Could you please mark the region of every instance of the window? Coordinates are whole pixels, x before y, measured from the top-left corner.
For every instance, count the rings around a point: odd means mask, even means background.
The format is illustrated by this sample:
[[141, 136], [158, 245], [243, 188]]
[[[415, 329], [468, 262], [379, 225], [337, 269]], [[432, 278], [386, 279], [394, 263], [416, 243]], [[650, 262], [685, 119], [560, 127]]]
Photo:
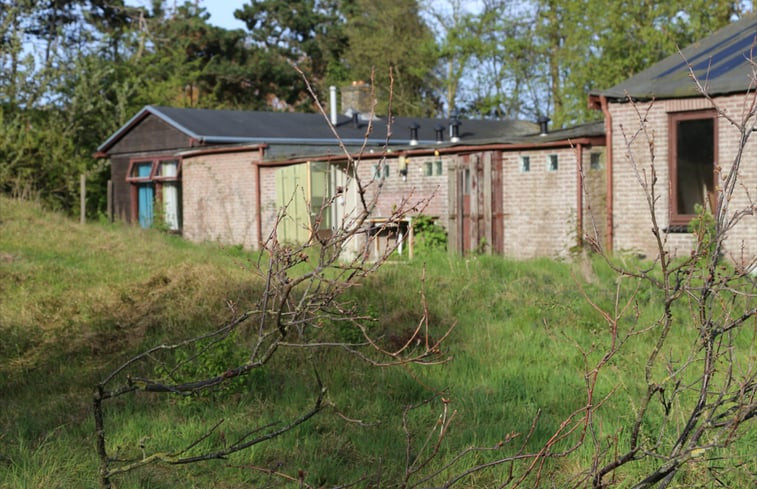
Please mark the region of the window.
[[525, 156], [520, 156], [520, 172], [530, 172], [530, 156], [524, 155]]
[[156, 204], [162, 219], [161, 225], [172, 231], [178, 231], [180, 227], [181, 211], [180, 180], [181, 159], [153, 159], [151, 160], [134, 160], [130, 162], [126, 180], [132, 184], [132, 218], [143, 228], [153, 227], [156, 214]]
[[[384, 162], [382, 163], [372, 164], [372, 179], [376, 180], [377, 179], [388, 178], [390, 174], [389, 167], [388, 163]], [[383, 177], [382, 175], [383, 172]]]
[[590, 152], [590, 170], [598, 170], [602, 169], [603, 156], [603, 152]]
[[554, 154], [551, 154], [547, 156], [547, 170], [550, 171], [557, 171], [558, 169], [558, 155]]
[[686, 225], [697, 212], [697, 206], [712, 209], [715, 205], [715, 163], [717, 159], [717, 134], [716, 113], [712, 111], [671, 114], [669, 121], [669, 145], [671, 149], [669, 157], [670, 177], [670, 225]]
[[430, 161], [426, 161], [424, 165], [424, 176], [441, 176], [443, 172], [443, 161], [440, 159]]

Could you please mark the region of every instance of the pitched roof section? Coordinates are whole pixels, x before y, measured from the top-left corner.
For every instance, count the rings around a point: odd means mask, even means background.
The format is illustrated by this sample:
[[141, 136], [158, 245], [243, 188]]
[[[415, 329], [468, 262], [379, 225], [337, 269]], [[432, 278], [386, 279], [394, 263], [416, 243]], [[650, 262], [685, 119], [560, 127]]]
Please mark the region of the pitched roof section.
[[700, 95], [694, 82], [690, 77], [689, 67], [710, 95], [723, 95], [742, 92], [754, 87], [752, 58], [757, 56], [757, 14], [748, 14], [740, 20], [717, 31], [710, 36], [683, 49], [681, 53], [676, 53], [614, 87], [601, 91], [592, 91], [590, 95], [602, 95], [616, 99], [625, 99], [627, 95], [637, 100], [664, 99], [691, 97]]
[[[235, 144], [256, 143], [298, 145], [312, 145], [335, 144], [336, 138], [321, 114], [196, 109], [147, 106], [98, 147], [98, 152], [106, 152], [122, 137], [149, 115], [157, 117], [201, 144]], [[539, 129], [535, 123], [522, 121], [463, 120], [459, 129], [461, 139], [479, 139], [504, 138], [533, 133]], [[382, 145], [386, 142], [388, 126], [386, 118], [375, 118], [372, 122], [361, 118], [356, 125], [351, 118], [340, 114], [335, 128], [346, 145], [361, 145], [366, 139], [368, 145]], [[407, 145], [410, 141], [410, 124], [418, 124], [418, 144], [433, 144], [436, 140], [436, 126], [444, 126], [444, 140], [449, 141], [449, 120], [399, 117], [392, 117], [390, 143], [397, 145]], [[368, 135], [369, 121], [372, 126]]]

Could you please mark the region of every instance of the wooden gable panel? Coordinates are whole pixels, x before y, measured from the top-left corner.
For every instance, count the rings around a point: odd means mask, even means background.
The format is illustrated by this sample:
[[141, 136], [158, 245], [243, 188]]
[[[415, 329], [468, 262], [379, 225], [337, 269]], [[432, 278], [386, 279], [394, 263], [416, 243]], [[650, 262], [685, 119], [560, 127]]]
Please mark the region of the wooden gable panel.
[[123, 136], [108, 152], [114, 154], [154, 153], [186, 148], [190, 147], [190, 137], [168, 124], [153, 115], [148, 115]]

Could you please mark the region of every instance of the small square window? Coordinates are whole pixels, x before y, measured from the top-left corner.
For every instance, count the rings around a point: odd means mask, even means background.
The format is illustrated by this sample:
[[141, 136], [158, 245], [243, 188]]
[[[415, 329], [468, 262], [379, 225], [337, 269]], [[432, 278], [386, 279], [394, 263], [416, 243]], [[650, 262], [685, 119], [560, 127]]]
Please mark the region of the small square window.
[[530, 156], [521, 156], [520, 159], [520, 172], [530, 172]]
[[600, 152], [591, 152], [590, 155], [590, 169], [593, 170], [600, 170], [602, 167], [602, 158], [603, 154]]
[[440, 176], [442, 175], [443, 171], [443, 161], [440, 159], [435, 161], [435, 175]]
[[424, 176], [432, 176], [433, 172], [433, 162], [431, 161], [426, 161], [424, 165]]
[[554, 154], [552, 154], [547, 156], [547, 170], [550, 171], [557, 171], [558, 169], [558, 155]]
[[389, 167], [387, 163], [378, 163], [372, 165], [372, 179], [377, 180], [375, 179], [389, 178]]

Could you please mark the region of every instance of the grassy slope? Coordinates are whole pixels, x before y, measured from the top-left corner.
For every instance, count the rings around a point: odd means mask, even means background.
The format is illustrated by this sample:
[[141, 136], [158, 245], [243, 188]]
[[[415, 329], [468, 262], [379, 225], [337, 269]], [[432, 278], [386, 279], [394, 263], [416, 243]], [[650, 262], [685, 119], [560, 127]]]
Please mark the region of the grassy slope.
[[[139, 444], [175, 444], [201, 430], [203, 421], [225, 417], [225, 436], [272, 421], [289, 419], [308, 408], [314, 394], [312, 372], [317, 365], [334, 407], [294, 432], [224, 462], [211, 462], [188, 467], [154, 467], [119, 479], [119, 487], [245, 487], [262, 484], [265, 478], [248, 466], [279, 467], [290, 474], [304, 468], [309, 482], [331, 484], [381, 472], [386, 486], [397, 477], [405, 455], [401, 418], [403, 407], [444, 391], [457, 413], [443, 457], [472, 444], [491, 447], [512, 432], [526, 433], [537, 410], [542, 412], [532, 444], [543, 443], [558, 423], [583, 401], [583, 360], [574, 344], [602, 346], [605, 327], [577, 288], [579, 282], [595, 301], [609, 307], [614, 277], [597, 264], [570, 265], [541, 260], [520, 263], [487, 256], [463, 260], [433, 255], [427, 259], [426, 291], [435, 333], [456, 322], [455, 332], [444, 348], [455, 360], [442, 366], [422, 369], [372, 369], [338, 352], [301, 353], [285, 351], [265, 371], [249, 379], [243, 388], [215, 403], [209, 398], [185, 403], [148, 399], [122, 403], [112, 407], [109, 443], [129, 454]], [[89, 403], [92, 385], [103, 372], [136, 349], [222, 322], [228, 315], [225, 300], [254, 301], [258, 282], [247, 266], [250, 257], [236, 249], [192, 245], [176, 238], [118, 226], [80, 225], [31, 205], [0, 199], [0, 487], [96, 487], [96, 470]], [[408, 264], [388, 266], [362, 286], [352, 289], [350, 300], [377, 319], [376, 329], [399, 337], [419, 321], [421, 261]], [[641, 358], [631, 349], [598, 385], [602, 394], [617, 388], [602, 426], [607, 434], [623, 426], [630, 397], [635, 393]], [[415, 412], [411, 420], [420, 440], [442, 408], [438, 400]], [[570, 474], [590, 461], [585, 451], [553, 467]], [[651, 320], [656, 312], [654, 296], [641, 291], [639, 307], [643, 319]], [[495, 473], [468, 480], [470, 487], [494, 484]], [[752, 429], [737, 455], [757, 439]], [[462, 461], [465, 466], [484, 459], [484, 455]], [[363, 421], [348, 424], [342, 416]]]

